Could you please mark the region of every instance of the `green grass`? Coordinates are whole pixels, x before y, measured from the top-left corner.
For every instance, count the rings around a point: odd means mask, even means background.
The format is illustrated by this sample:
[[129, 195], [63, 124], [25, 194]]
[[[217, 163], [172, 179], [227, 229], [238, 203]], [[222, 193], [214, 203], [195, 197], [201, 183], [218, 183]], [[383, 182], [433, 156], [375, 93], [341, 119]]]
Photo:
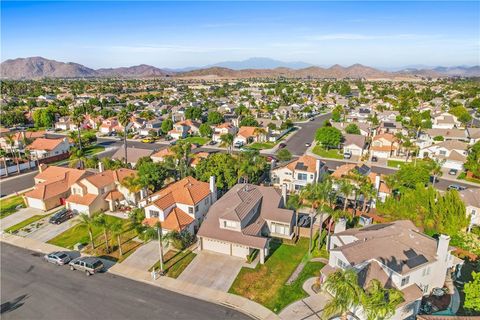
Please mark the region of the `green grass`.
[[[172, 256], [168, 258], [164, 263], [164, 268], [166, 271], [166, 275], [172, 278], [177, 278], [196, 256], [196, 254], [189, 250], [181, 251], [176, 253]], [[150, 272], [153, 269], [158, 270], [160, 267], [160, 262], [158, 261], [150, 268]]]
[[25, 220], [6, 229], [5, 232], [12, 233], [13, 233], [35, 222], [47, 216], [48, 215], [35, 215]]
[[[84, 226], [77, 224], [47, 242], [48, 243], [69, 249], [73, 249], [74, 245], [78, 243], [87, 244], [90, 240], [87, 228]], [[102, 232], [101, 228], [95, 226], [92, 229], [94, 240]], [[122, 220], [119, 218], [106, 215], [106, 217], [109, 222], [112, 222], [116, 220]], [[129, 222], [128, 219], [124, 221]]]
[[195, 144], [202, 145], [206, 144], [210, 139], [206, 137], [199, 137], [196, 136], [192, 137], [188, 137], [182, 140], [185, 141], [192, 143], [190, 144]]
[[313, 153], [321, 157], [328, 158], [339, 159], [343, 159], [343, 155], [339, 153], [338, 149], [331, 149], [327, 150], [318, 145], [313, 148]]
[[89, 146], [85, 148], [85, 155], [92, 155], [96, 154], [105, 150], [105, 148], [104, 146], [96, 145], [92, 145], [94, 146]]
[[275, 143], [271, 142], [256, 142], [246, 146], [250, 149], [259, 150], [266, 149], [270, 149], [274, 147], [275, 145]]
[[398, 168], [405, 164], [407, 162], [402, 161], [392, 160], [387, 160], [387, 166], [389, 167]]
[[480, 179], [470, 178], [469, 179], [466, 175], [466, 172], [462, 172], [462, 173], [458, 175], [457, 179], [462, 180], [464, 180], [469, 182], [476, 183], [480, 184]]
[[22, 195], [17, 195], [19, 196], [15, 196], [8, 198], [4, 199], [0, 199], [0, 219], [10, 215], [16, 212], [16, 207], [20, 205], [26, 206], [24, 204], [24, 203]]
[[[257, 302], [276, 312], [280, 312], [281, 309], [294, 300], [289, 300], [297, 297], [301, 295], [301, 285], [291, 286], [291, 289], [283, 289], [287, 280], [307, 254], [309, 244], [309, 240], [305, 238], [301, 238], [296, 245], [283, 244], [279, 244], [275, 242], [270, 243], [273, 248], [269, 249], [273, 251], [264, 264], [258, 264], [255, 269], [243, 267], [228, 292], [243, 296], [249, 299]], [[309, 268], [306, 272], [311, 272]]]

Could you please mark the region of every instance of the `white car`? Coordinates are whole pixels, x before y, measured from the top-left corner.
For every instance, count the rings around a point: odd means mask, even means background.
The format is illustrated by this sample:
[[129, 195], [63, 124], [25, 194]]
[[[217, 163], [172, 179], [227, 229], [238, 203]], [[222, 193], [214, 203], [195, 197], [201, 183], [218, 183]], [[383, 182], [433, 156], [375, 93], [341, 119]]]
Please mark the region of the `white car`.
[[64, 265], [70, 262], [71, 261], [71, 257], [66, 253], [62, 252], [52, 252], [54, 253], [46, 254], [44, 257], [46, 261], [55, 264], [60, 265]]

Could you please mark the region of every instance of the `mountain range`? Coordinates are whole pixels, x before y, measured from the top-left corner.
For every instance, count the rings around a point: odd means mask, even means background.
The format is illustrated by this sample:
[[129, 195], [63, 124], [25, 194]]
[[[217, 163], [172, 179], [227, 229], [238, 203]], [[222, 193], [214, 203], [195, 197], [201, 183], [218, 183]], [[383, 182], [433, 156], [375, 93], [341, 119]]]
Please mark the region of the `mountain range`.
[[8, 59], [0, 64], [0, 78], [16, 79], [67, 78], [159, 78], [164, 77], [187, 78], [258, 78], [267, 77], [274, 78], [278, 77], [295, 78], [356, 78], [379, 79], [397, 79], [423, 77], [438, 77], [455, 76], [476, 77], [480, 76], [480, 66], [435, 67], [423, 68], [408, 68], [396, 71], [386, 71], [358, 64], [347, 67], [336, 65], [327, 68], [313, 65], [303, 62], [284, 62], [267, 58], [252, 58], [242, 61], [228, 61], [197, 68], [171, 69], [163, 69], [144, 64], [130, 67], [109, 68], [93, 69], [77, 63], [70, 62], [66, 63], [39, 57]]

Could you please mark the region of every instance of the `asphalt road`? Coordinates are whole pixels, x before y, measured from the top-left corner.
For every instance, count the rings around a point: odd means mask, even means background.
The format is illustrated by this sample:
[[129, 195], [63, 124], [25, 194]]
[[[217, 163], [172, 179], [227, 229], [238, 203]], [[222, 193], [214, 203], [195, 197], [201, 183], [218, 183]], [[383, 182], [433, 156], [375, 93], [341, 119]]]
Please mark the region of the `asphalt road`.
[[314, 121], [310, 121], [303, 123], [295, 124], [300, 128], [286, 143], [286, 148], [294, 155], [299, 156], [303, 155], [308, 148], [304, 143], [312, 143], [314, 139], [316, 131], [319, 127], [322, 127], [324, 122], [331, 117], [331, 113], [315, 117]]
[[1, 243], [1, 280], [2, 288], [0, 317], [5, 320], [12, 319], [67, 319], [71, 320], [100, 319], [150, 319], [250, 319], [245, 315], [225, 307], [198, 300], [159, 288], [106, 273], [87, 277], [82, 272], [72, 271], [66, 266], [61, 267], [44, 262], [40, 254]]

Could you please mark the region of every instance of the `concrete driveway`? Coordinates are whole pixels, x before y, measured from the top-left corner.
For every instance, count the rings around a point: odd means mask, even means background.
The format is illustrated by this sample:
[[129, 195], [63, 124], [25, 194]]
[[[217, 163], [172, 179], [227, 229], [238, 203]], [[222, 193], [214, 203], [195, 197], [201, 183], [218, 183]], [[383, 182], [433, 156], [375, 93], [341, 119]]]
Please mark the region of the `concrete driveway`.
[[78, 219], [79, 218], [75, 217], [60, 224], [60, 225], [47, 223], [46, 225], [27, 235], [26, 237], [34, 239], [39, 241], [46, 242], [67, 230], [71, 228], [78, 223]]
[[201, 251], [181, 274], [178, 278], [180, 280], [198, 285], [215, 289], [226, 292], [228, 291], [245, 262], [245, 259], [215, 253], [211, 252]]
[[[148, 271], [159, 259], [159, 250], [157, 241], [150, 241], [137, 249], [120, 264], [125, 265], [132, 268], [140, 269], [144, 271]], [[164, 247], [164, 252], [167, 252]]]
[[325, 306], [331, 297], [324, 293], [319, 293], [293, 303], [288, 306], [280, 312], [279, 317], [285, 320], [303, 320], [322, 319], [322, 311]]
[[39, 209], [31, 208], [23, 208], [12, 214], [0, 220], [0, 228], [2, 231], [27, 219], [31, 218], [32, 216], [39, 215], [44, 215], [49, 214]]

